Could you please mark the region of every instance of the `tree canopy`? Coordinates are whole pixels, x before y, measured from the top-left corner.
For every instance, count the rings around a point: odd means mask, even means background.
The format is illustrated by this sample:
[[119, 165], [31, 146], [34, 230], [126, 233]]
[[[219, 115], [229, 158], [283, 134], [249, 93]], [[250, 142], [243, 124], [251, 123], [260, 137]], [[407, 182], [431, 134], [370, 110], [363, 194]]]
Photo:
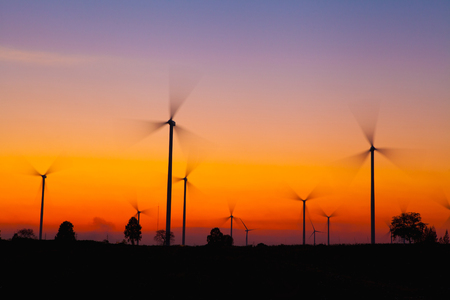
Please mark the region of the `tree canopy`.
[[76, 240], [75, 233], [73, 229], [73, 227], [74, 227], [72, 223], [68, 221], [64, 221], [60, 226], [58, 231], [55, 237], [55, 240], [62, 241], [74, 241]]
[[[166, 243], [166, 231], [164, 230], [160, 230], [156, 231], [156, 236], [155, 234], [154, 240], [160, 245], [165, 245]], [[171, 244], [173, 243], [175, 238], [173, 232], [170, 232], [170, 240]]]
[[134, 246], [136, 242], [137, 243], [142, 239], [142, 235], [141, 230], [142, 228], [135, 217], [131, 217], [128, 223], [125, 227], [125, 229], [124, 234], [126, 239]]
[[412, 212], [404, 213], [400, 215], [392, 217], [391, 227], [390, 231], [394, 239], [401, 238], [407, 240], [409, 243], [414, 242], [419, 242], [422, 240], [424, 232], [426, 228], [426, 224], [422, 222], [421, 218], [420, 213]]
[[233, 240], [231, 236], [229, 235], [223, 235], [219, 228], [216, 227], [211, 230], [210, 235], [207, 236], [207, 244], [211, 246], [232, 246], [233, 244]]
[[36, 239], [36, 237], [34, 233], [33, 229], [28, 229], [24, 228], [24, 229], [19, 230], [14, 234], [13, 239], [21, 238], [26, 239]]

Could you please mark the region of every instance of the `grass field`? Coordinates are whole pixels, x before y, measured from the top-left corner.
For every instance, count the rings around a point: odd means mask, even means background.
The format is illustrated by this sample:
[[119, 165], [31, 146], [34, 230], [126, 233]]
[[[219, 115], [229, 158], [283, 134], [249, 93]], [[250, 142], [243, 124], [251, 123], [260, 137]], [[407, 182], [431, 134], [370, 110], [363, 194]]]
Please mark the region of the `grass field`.
[[52, 241], [0, 241], [1, 275], [0, 290], [3, 295], [17, 295], [32, 296], [53, 295], [59, 298], [80, 296], [125, 298], [136, 297], [167, 299], [221, 299], [231, 297], [239, 299], [298, 299], [307, 296], [316, 299], [334, 299], [341, 297], [348, 299], [447, 299], [450, 294], [449, 270], [450, 245], [389, 245], [279, 246], [213, 248], [205, 246], [189, 247], [174, 246], [170, 247], [121, 245], [87, 241], [78, 241], [72, 244], [63, 244]]

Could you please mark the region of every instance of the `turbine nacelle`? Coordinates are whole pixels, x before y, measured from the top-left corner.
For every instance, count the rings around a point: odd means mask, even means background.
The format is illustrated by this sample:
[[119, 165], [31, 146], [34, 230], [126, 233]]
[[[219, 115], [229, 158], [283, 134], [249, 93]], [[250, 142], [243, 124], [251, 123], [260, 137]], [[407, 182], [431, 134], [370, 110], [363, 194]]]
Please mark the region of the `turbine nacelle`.
[[171, 119], [166, 122], [166, 123], [170, 125], [171, 126], [176, 126], [176, 122], [173, 120]]

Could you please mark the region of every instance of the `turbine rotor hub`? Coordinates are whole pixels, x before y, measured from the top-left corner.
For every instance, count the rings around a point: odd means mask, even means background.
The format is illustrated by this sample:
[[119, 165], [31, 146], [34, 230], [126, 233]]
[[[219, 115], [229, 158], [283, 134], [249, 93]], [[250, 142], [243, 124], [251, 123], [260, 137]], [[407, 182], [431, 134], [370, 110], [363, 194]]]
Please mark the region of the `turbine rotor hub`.
[[171, 126], [176, 126], [176, 122], [173, 120], [171, 119], [167, 121], [167, 125], [168, 124]]

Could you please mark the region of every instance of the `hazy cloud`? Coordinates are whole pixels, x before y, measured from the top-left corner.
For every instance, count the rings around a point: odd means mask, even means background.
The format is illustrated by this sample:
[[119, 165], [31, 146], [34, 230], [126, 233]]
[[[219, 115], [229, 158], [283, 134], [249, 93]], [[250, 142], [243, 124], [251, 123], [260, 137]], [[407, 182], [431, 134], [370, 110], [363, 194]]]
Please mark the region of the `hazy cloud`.
[[115, 225], [111, 222], [109, 222], [102, 218], [98, 217], [94, 217], [93, 220], [93, 228], [94, 226], [95, 230], [106, 231], [112, 231], [115, 229]]
[[24, 50], [20, 50], [8, 47], [0, 46], [0, 61], [13, 62], [32, 64], [44, 65], [51, 66], [67, 66], [86, 63], [91, 63], [98, 60], [98, 58], [80, 55], [74, 55], [45, 52]]

